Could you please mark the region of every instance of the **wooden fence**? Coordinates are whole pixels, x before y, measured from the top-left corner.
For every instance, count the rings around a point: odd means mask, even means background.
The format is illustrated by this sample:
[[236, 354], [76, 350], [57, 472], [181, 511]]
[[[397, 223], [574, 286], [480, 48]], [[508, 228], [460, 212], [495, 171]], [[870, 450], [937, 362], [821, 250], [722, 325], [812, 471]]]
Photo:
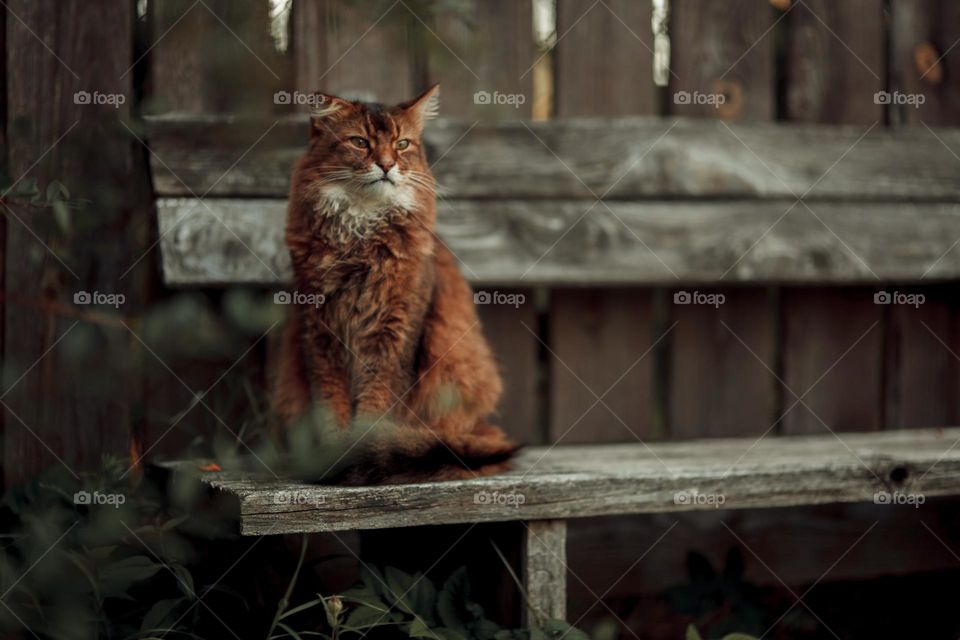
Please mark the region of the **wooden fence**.
[[[13, 481], [60, 458], [72, 465], [90, 465], [105, 451], [125, 452], [132, 438], [152, 456], [178, 451], [188, 438], [170, 427], [187, 407], [195, 407], [182, 425], [207, 434], [235, 426], [249, 407], [232, 392], [246, 379], [263, 389], [272, 343], [250, 335], [242, 348], [214, 357], [195, 357], [185, 347], [171, 370], [152, 358], [140, 324], [103, 331], [109, 356], [85, 354], [85, 369], [64, 376], [59, 349], [46, 354], [76, 319], [14, 302], [35, 297], [37, 286], [63, 300], [78, 288], [113, 291], [119, 270], [138, 265], [121, 279], [129, 316], [173, 300], [159, 279], [154, 207], [145, 181], [151, 161], [154, 194], [246, 198], [282, 194], [289, 158], [264, 156], [270, 170], [246, 180], [242, 158], [293, 127], [247, 131], [233, 155], [187, 172], [196, 147], [225, 117], [287, 117], [303, 107], [273, 99], [277, 92], [324, 90], [400, 101], [435, 80], [443, 83], [442, 114], [466, 123], [547, 116], [555, 120], [595, 116], [685, 116], [754, 125], [802, 123], [847, 124], [851, 144], [871, 127], [927, 140], [922, 176], [898, 149], [871, 147], [852, 173], [844, 169], [847, 145], [799, 132], [795, 138], [750, 139], [738, 157], [753, 173], [738, 173], [739, 163], [722, 167], [760, 199], [784, 198], [782, 212], [816, 179], [806, 165], [810, 149], [836, 150], [829, 206], [857, 210], [864, 227], [878, 215], [902, 225], [898, 210], [952, 252], [950, 204], [956, 202], [956, 132], [942, 133], [960, 121], [960, 46], [960, 6], [939, 0], [805, 0], [801, 2], [671, 0], [668, 86], [655, 85], [651, 0], [556, 0], [555, 45], [547, 51], [535, 37], [531, 0], [397, 1], [293, 0], [285, 52], [268, 32], [270, 5], [264, 0], [149, 0], [141, 19], [130, 2], [120, 11], [94, 3], [10, 0], [6, 26], [5, 152], [9, 173], [16, 179], [64, 133], [69, 144], [42, 158], [40, 176], [80, 185], [107, 182], [126, 186], [125, 198], [99, 208], [111, 234], [77, 234], [87, 251], [67, 260], [77, 279], [62, 275], [48, 254], [39, 269], [31, 264], [35, 232], [9, 218], [4, 229], [4, 361], [16, 367], [10, 382], [37, 362], [44, 362], [10, 392], [4, 426], [5, 476]], [[815, 261], [809, 278], [741, 285], [696, 281], [625, 285], [613, 267], [607, 286], [553, 286], [545, 276], [533, 286], [502, 290], [526, 296], [522, 306], [483, 305], [480, 314], [508, 380], [501, 421], [514, 436], [529, 443], [626, 442], [651, 439], [872, 430], [956, 424], [958, 412], [960, 318], [956, 286], [932, 273], [907, 284], [892, 271], [821, 283]], [[754, 515], [745, 537], [790, 583], [812, 581], [863, 529], [836, 526], [840, 507], [797, 519], [783, 513]], [[593, 200], [579, 181], [607, 183], [609, 147], [603, 131], [572, 148], [542, 150], [541, 164], [511, 169], [544, 180], [542, 195], [563, 194], [586, 210]], [[715, 148], [692, 136], [686, 146], [706, 154], [695, 184], [673, 184], [665, 173], [659, 193], [635, 194], [667, 218], [674, 212], [738, 207], [740, 201], [716, 189]], [[648, 519], [617, 527], [593, 521], [572, 534], [571, 567], [579, 576], [601, 571], [590, 558], [660, 535], [663, 521]], [[878, 553], [884, 542], [910, 548], [915, 521], [892, 512], [889, 539], [866, 542], [839, 576], [941, 566], [943, 558], [918, 548], [909, 560]], [[684, 550], [702, 542], [689, 530], [665, 543], [678, 553], [659, 555], [645, 574], [632, 573], [617, 589], [662, 588], [652, 576], [674, 573]], [[117, 114], [82, 109], [68, 98], [88, 86], [131, 96]], [[870, 247], [854, 224], [839, 231], [819, 254], [827, 265], [839, 255], [856, 267], [849, 247]], [[924, 294], [921, 308], [874, 304], [888, 272], [898, 291]], [[726, 295], [721, 308], [672, 304], [679, 289]], [[131, 137], [148, 133], [134, 124], [127, 132], [113, 125], [130, 116], [155, 115], [149, 152]], [[475, 104], [477, 90], [526, 96], [519, 108]], [[887, 171], [897, 165], [903, 180], [875, 184], [869, 170], [872, 153]], [[598, 584], [611, 584], [636, 557], [635, 549], [613, 560]], [[879, 91], [926, 96], [919, 107], [873, 100]], [[676, 102], [677, 92], [725, 95], [723, 106]], [[208, 306], [226, 305], [226, 295], [208, 285], [193, 293]], [[125, 384], [92, 396], [80, 391], [92, 377]], [[789, 520], [794, 542], [770, 549], [765, 542]], [[868, 264], [900, 265], [912, 256], [870, 256]], [[197, 316], [183, 320], [184, 341], [203, 329]], [[805, 230], [821, 224], [815, 213], [798, 206]], [[876, 189], [870, 200], [843, 189], [849, 184]], [[131, 363], [148, 363], [145, 378], [130, 379]], [[209, 412], [197, 406], [196, 390], [207, 390]], [[35, 227], [36, 213], [14, 209], [26, 224]], [[457, 171], [447, 158], [436, 171]], [[81, 193], [100, 205], [98, 192]], [[742, 144], [730, 134], [728, 150]]]
[[[783, 210], [809, 185], [785, 185], [782, 177], [801, 173], [806, 156], [831, 145], [838, 178], [827, 176], [834, 204], [855, 198], [872, 176], [844, 171], [842, 158], [849, 153], [897, 158], [896, 144], [852, 150], [869, 127], [956, 125], [957, 84], [941, 73], [954, 58], [949, 19], [947, 5], [931, 2], [804, 2], [784, 12], [761, 0], [724, 3], [676, 0], [670, 4], [670, 87], [655, 86], [651, 2], [556, 2], [556, 46], [547, 53], [535, 42], [531, 3], [508, 1], [463, 2], [458, 11], [439, 12], [433, 3], [293, 2], [289, 50], [280, 54], [265, 32], [265, 6], [217, 16], [200, 4], [152, 1], [155, 34], [149, 101], [157, 112], [279, 114], [299, 107], [273, 103], [273, 93], [321, 89], [399, 101], [433, 80], [443, 82], [443, 115], [467, 123], [448, 138], [464, 138], [457, 154], [473, 168], [437, 167], [443, 181], [458, 193], [494, 188], [502, 198], [523, 167], [503, 171], [496, 185], [469, 177], [509, 157], [480, 157], [471, 165], [469, 123], [492, 118], [511, 121], [532, 115], [534, 69], [547, 66], [552, 74], [553, 118], [584, 116], [680, 115], [744, 122], [787, 121], [854, 125], [842, 140], [790, 138], [778, 130], [742, 142], [740, 162], [755, 173], [736, 177], [760, 185], [754, 191], [786, 197]], [[721, 310], [671, 304], [674, 288], [665, 272], [664, 287], [520, 288], [527, 301], [521, 308], [493, 305], [480, 309], [509, 381], [501, 414], [508, 429], [527, 442], [611, 442], [650, 438], [822, 432], [821, 420], [834, 430], [867, 430], [955, 423], [959, 369], [953, 352], [957, 320], [952, 285], [914, 283], [903, 290], [923, 293], [928, 301], [919, 312], [874, 304], [873, 293], [885, 286], [823, 287], [814, 268], [785, 278], [791, 286], [699, 287], [727, 296]], [[283, 196], [286, 162], [255, 164], [261, 176], [244, 175], [243, 163], [224, 176], [231, 157], [190, 159], [203, 133], [168, 124], [183, 137], [156, 141], [156, 187], [165, 193], [261, 196]], [[555, 151], [546, 145], [526, 181], [557, 198], [569, 193], [589, 208], [579, 181], [610, 182], [623, 164], [617, 134], [600, 126], [583, 136], [582, 146]], [[875, 184], [876, 194], [900, 201], [949, 201], [955, 195], [937, 191], [944, 183], [911, 174], [907, 159], [901, 175], [914, 186]], [[825, 250], [823, 259], [856, 262], [871, 242], [848, 225]], [[476, 90], [527, 96], [523, 105], [495, 109], [473, 103]], [[877, 103], [878, 91], [922, 92], [928, 99], [919, 107]], [[725, 105], [676, 104], [676, 92], [725, 95]], [[918, 85], [921, 46], [948, 53]], [[697, 131], [682, 143], [694, 153], [717, 154]], [[790, 215], [817, 227], [828, 224], [799, 205]], [[231, 153], [257, 155], [256, 130]], [[927, 155], [955, 162], [932, 134]], [[536, 135], [520, 129], [516, 144], [538, 147]], [[718, 147], [737, 146], [736, 134], [720, 130]], [[869, 203], [863, 216], [882, 215], [883, 204]], [[693, 176], [708, 193], [714, 175]], [[242, 51], [235, 35], [256, 34]], [[866, 262], [875, 267], [886, 257], [873, 255]], [[901, 218], [902, 205], [890, 208], [892, 218]], [[683, 184], [675, 197], [696, 192]], [[738, 221], [731, 218], [728, 233], [737, 234]], [[804, 392], [804, 406], [788, 410]], [[223, 49], [223, 61], [208, 54]]]

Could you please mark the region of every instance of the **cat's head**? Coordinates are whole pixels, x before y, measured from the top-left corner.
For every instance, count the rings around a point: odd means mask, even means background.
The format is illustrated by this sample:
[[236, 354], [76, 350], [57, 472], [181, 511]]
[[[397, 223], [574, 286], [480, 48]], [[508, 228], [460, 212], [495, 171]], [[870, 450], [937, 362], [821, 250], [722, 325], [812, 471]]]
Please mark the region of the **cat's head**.
[[416, 207], [420, 198], [433, 197], [435, 184], [430, 173], [421, 137], [426, 120], [437, 115], [439, 85], [434, 85], [418, 97], [393, 106], [351, 101], [327, 94], [317, 94], [319, 106], [311, 115], [310, 148], [307, 155], [312, 187], [318, 197], [347, 200], [352, 204], [374, 207], [383, 206]]

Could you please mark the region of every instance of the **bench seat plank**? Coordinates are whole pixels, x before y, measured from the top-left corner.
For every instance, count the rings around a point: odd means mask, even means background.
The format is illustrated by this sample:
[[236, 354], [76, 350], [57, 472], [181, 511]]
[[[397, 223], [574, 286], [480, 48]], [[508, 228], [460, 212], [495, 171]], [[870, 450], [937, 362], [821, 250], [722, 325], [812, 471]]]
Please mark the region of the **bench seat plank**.
[[759, 508], [875, 500], [878, 492], [896, 492], [900, 498], [960, 495], [960, 427], [947, 428], [833, 435], [702, 440], [671, 443], [537, 447], [524, 450], [512, 471], [504, 475], [452, 482], [370, 487], [321, 486], [275, 478], [272, 474], [225, 471], [201, 473], [197, 461], [171, 462], [164, 466], [199, 476], [203, 483], [235, 500], [242, 534], [251, 535], [369, 529], [472, 522], [555, 520], [593, 516], [683, 511], [722, 508]]

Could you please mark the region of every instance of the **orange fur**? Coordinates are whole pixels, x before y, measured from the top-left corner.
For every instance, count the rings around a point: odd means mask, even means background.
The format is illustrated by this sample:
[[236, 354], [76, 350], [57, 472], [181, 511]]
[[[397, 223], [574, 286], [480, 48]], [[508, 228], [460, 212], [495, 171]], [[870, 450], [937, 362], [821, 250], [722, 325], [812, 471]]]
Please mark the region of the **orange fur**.
[[322, 96], [323, 107], [311, 120], [310, 148], [297, 163], [291, 182], [286, 238], [293, 264], [297, 294], [324, 298], [323, 304], [295, 306], [284, 334], [273, 399], [274, 410], [287, 426], [318, 403], [327, 408], [338, 425], [345, 428], [357, 417], [374, 424], [382, 420], [399, 426], [390, 440], [377, 442], [369, 468], [354, 467], [340, 478], [352, 482], [391, 482], [469, 477], [501, 471], [516, 447], [501, 430], [484, 421], [495, 408], [503, 388], [494, 359], [480, 328], [470, 288], [459, 272], [455, 258], [435, 235], [435, 185], [420, 138], [424, 123], [435, 107], [436, 86], [417, 99], [389, 108]]

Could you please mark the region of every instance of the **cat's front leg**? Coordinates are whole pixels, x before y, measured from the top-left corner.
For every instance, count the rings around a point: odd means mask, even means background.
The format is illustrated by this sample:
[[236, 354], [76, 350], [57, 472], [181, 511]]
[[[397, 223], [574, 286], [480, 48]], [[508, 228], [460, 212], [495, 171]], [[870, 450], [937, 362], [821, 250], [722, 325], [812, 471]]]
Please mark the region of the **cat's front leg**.
[[395, 318], [377, 329], [358, 337], [352, 379], [356, 415], [375, 420], [402, 413], [406, 405], [404, 398], [412, 383], [412, 347], [410, 335], [403, 322]]

